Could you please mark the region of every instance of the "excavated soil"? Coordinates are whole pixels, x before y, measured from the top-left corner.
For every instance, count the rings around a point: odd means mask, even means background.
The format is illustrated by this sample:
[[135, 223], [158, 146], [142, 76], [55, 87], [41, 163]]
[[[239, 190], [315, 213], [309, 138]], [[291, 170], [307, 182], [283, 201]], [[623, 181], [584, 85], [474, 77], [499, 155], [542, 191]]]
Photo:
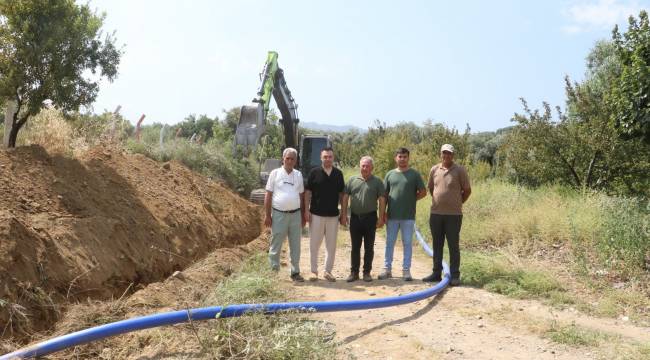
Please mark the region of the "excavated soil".
[[8, 151], [0, 150], [0, 325], [0, 338], [25, 343], [33, 333], [51, 328], [60, 317], [67, 304], [98, 299], [115, 299], [166, 278], [175, 271], [183, 269], [218, 248], [232, 248], [252, 241], [261, 234], [259, 209], [217, 182], [196, 174], [177, 162], [159, 163], [140, 155], [131, 155], [116, 149], [101, 147], [93, 149], [79, 159], [49, 154], [38, 145]]

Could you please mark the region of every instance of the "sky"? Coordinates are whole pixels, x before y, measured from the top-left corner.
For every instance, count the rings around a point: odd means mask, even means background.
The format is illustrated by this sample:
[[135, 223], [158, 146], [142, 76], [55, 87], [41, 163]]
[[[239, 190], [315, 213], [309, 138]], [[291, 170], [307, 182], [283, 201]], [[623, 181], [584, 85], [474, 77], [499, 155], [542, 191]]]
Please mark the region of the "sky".
[[576, 81], [584, 78], [585, 58], [597, 40], [610, 38], [614, 24], [625, 27], [628, 17], [650, 7], [650, 0], [446, 1], [375, 1], [205, 0], [89, 0], [90, 7], [106, 14], [103, 31], [113, 32], [123, 51], [118, 77], [111, 83], [102, 80], [98, 97], [92, 108], [95, 112], [112, 111], [120, 104], [123, 116], [133, 122], [145, 113], [145, 124], [158, 123], [175, 124], [192, 114], [224, 117], [223, 110], [251, 103], [259, 86], [259, 75], [269, 50], [277, 50], [288, 86], [297, 102], [301, 121], [368, 128], [377, 119], [390, 125], [406, 121], [420, 124], [428, 119], [463, 131], [468, 123], [472, 132], [491, 131], [510, 125], [513, 114], [522, 110], [519, 98], [524, 97], [532, 108], [541, 107], [542, 101], [565, 106], [564, 79], [567, 75]]

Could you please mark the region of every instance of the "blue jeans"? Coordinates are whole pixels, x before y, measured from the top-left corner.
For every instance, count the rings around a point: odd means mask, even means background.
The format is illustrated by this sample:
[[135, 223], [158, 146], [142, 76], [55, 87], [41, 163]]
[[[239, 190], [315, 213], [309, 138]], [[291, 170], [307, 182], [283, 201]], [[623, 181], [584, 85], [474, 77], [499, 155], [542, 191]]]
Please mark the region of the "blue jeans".
[[392, 267], [394, 249], [397, 238], [398, 232], [401, 229], [404, 253], [403, 264], [403, 270], [409, 270], [411, 266], [412, 252], [412, 241], [414, 230], [415, 220], [392, 220], [388, 219], [386, 226], [386, 236], [387, 234], [385, 253], [385, 269], [390, 271]]

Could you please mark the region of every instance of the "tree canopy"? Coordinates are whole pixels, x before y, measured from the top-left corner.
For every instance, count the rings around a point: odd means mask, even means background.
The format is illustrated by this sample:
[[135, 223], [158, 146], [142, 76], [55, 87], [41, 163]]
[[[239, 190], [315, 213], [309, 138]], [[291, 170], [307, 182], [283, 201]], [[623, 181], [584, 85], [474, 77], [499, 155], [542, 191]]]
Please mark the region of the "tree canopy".
[[88, 5], [77, 5], [74, 0], [0, 0], [0, 97], [2, 102], [13, 101], [16, 105], [17, 111], [13, 119], [6, 120], [6, 126], [10, 126], [9, 146], [14, 148], [18, 132], [28, 119], [40, 111], [43, 101], [49, 99], [59, 108], [65, 111], [77, 110], [80, 106], [92, 103], [95, 99], [99, 89], [98, 82], [102, 76], [111, 81], [117, 76], [119, 63], [122, 52], [115, 44], [114, 34], [104, 34], [101, 29], [106, 15], [93, 12]]

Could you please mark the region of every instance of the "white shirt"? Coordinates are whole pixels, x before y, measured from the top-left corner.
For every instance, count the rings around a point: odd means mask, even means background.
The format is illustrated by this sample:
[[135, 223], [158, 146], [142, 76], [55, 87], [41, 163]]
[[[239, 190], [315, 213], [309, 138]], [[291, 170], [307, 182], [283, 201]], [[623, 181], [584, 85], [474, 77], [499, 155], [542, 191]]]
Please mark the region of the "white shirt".
[[266, 186], [266, 190], [272, 192], [272, 207], [278, 210], [285, 211], [292, 211], [300, 208], [300, 194], [304, 192], [304, 187], [302, 174], [298, 171], [294, 169], [291, 173], [287, 173], [283, 166], [271, 171]]

